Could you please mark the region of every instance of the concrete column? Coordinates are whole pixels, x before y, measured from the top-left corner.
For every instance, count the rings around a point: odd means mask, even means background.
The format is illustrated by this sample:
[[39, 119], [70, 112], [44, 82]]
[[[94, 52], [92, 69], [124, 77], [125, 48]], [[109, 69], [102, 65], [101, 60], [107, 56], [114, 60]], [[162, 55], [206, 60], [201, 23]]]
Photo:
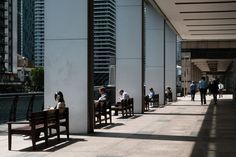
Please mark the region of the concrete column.
[[177, 38], [175, 32], [174, 33], [166, 23], [165, 26], [165, 86], [167, 87], [171, 87], [173, 95], [173, 101], [176, 101], [176, 65], [177, 65], [176, 60], [176, 46]]
[[164, 20], [162, 16], [148, 3], [147, 3], [145, 7], [146, 7], [145, 22], [145, 57], [146, 58], [145, 63], [145, 75], [146, 93], [148, 93], [150, 88], [152, 87], [159, 96], [159, 102], [160, 104], [164, 104]]
[[235, 103], [236, 101], [236, 59], [234, 59], [233, 62], [233, 69], [232, 67], [233, 71], [233, 79], [234, 77], [233, 82], [233, 99]]
[[[88, 83], [94, 82], [88, 77], [92, 73], [88, 67], [89, 58], [91, 55], [88, 50], [88, 4], [87, 0], [45, 0], [45, 106], [55, 106], [54, 93], [59, 90], [63, 92], [66, 105], [69, 109], [70, 121], [70, 133], [87, 133], [89, 128], [88, 123], [88, 99], [91, 92], [88, 88]], [[94, 99], [91, 96], [90, 99]]]
[[116, 70], [116, 90], [117, 98], [119, 97], [118, 92], [121, 88], [128, 92], [130, 96], [134, 98], [134, 113], [143, 113], [143, 106], [142, 108], [144, 94], [143, 85], [143, 26], [143, 0], [116, 0], [117, 8], [116, 13], [117, 17], [116, 22], [117, 20], [116, 29]]

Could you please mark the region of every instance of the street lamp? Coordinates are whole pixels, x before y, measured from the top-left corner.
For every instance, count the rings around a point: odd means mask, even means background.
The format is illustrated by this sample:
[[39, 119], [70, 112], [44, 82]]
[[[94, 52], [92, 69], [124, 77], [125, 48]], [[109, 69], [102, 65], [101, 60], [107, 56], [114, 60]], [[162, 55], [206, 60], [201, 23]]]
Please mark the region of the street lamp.
[[23, 66], [22, 70], [23, 74], [23, 83], [25, 80], [25, 70], [26, 62], [26, 58], [24, 57], [22, 57], [23, 62]]

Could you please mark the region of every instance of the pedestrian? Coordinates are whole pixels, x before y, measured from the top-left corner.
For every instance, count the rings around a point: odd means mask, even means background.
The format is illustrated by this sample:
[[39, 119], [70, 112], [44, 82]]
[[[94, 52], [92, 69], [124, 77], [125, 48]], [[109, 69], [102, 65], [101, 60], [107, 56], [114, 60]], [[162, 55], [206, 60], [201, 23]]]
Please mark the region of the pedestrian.
[[190, 85], [191, 99], [191, 101], [196, 101], [193, 99], [195, 99], [196, 85], [194, 81], [192, 81], [192, 83]]
[[206, 104], [206, 96], [207, 86], [207, 82], [205, 81], [205, 77], [202, 77], [200, 81], [199, 82], [199, 86], [201, 101], [201, 106], [203, 103]]
[[211, 88], [211, 92], [213, 96], [214, 104], [217, 104], [217, 94], [219, 93], [218, 82], [217, 80], [214, 80]]
[[219, 91], [219, 98], [221, 98], [222, 97], [223, 99], [223, 90], [224, 86], [220, 81], [218, 85]]

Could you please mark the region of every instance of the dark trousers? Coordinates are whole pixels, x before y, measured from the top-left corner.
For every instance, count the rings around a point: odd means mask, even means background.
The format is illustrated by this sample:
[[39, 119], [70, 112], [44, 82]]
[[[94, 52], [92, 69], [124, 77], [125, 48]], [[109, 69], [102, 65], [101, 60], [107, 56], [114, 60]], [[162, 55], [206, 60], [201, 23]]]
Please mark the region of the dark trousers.
[[191, 101], [194, 101], [195, 97], [195, 90], [191, 90]]
[[201, 100], [201, 104], [204, 104], [202, 103], [206, 104], [206, 89], [202, 89], [204, 88], [200, 89], [200, 94]]
[[211, 94], [213, 94], [214, 103], [217, 104], [217, 93], [215, 92]]

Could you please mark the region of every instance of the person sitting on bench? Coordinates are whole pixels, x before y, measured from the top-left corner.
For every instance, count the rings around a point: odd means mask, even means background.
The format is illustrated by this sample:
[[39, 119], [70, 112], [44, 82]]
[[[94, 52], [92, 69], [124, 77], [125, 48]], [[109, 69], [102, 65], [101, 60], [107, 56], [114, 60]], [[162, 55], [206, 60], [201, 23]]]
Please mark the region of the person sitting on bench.
[[[129, 94], [125, 91], [122, 89], [119, 91], [120, 97], [119, 98], [120, 102], [117, 102], [116, 106], [119, 106], [119, 103], [123, 100], [128, 100], [129, 98]], [[118, 115], [118, 111], [116, 110], [115, 109], [115, 114], [113, 115]]]

